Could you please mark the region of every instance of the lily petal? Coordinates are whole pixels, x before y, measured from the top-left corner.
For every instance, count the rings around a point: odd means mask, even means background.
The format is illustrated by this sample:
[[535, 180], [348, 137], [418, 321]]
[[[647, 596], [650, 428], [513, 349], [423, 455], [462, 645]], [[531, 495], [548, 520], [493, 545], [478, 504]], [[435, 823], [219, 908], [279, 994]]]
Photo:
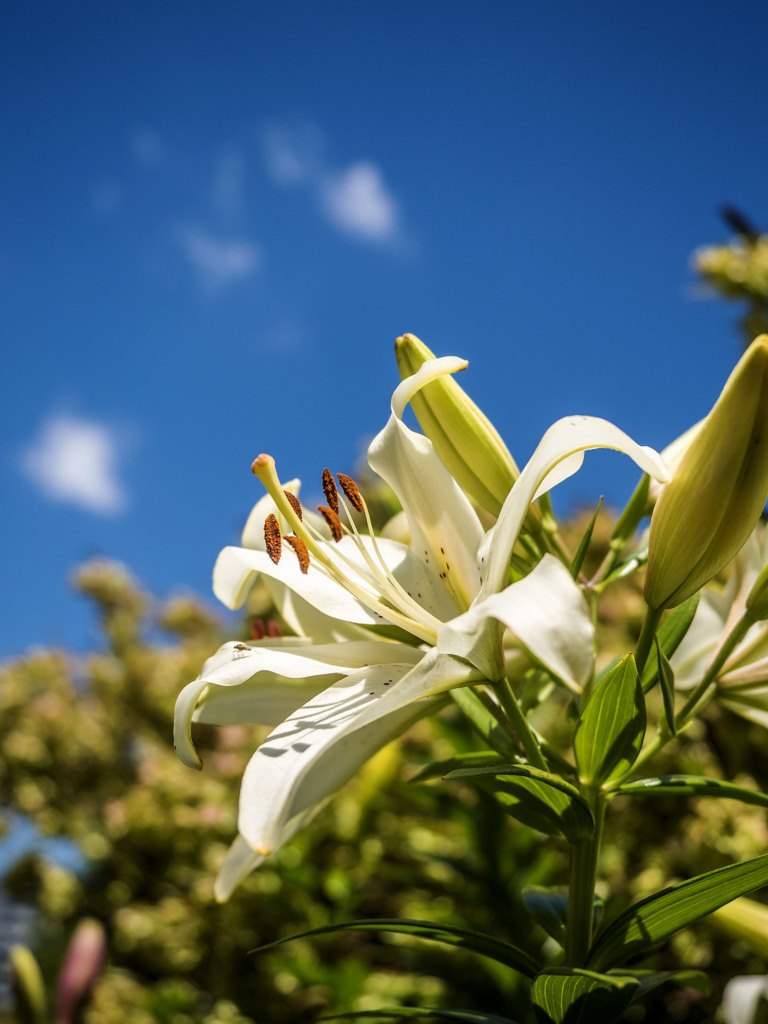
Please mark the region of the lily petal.
[[369, 667], [336, 682], [291, 715], [265, 740], [252, 757], [244, 773], [240, 796], [238, 828], [241, 834], [257, 853], [267, 855], [275, 851], [284, 839], [287, 827], [299, 816], [335, 792], [376, 752], [415, 721], [437, 710], [441, 703], [439, 697], [395, 708], [391, 713], [380, 715], [371, 723], [359, 725], [371, 706], [382, 700], [389, 690], [393, 693], [413, 666], [392, 664]]
[[[494, 619], [506, 626], [533, 657], [574, 692], [578, 693], [592, 674], [594, 663], [594, 629], [584, 596], [566, 567], [552, 555], [546, 554], [527, 576], [498, 593], [476, 602], [469, 611], [444, 626], [438, 637], [438, 651], [467, 659], [492, 679], [496, 664], [495, 634], [490, 637], [483, 627], [488, 619]], [[490, 650], [483, 648], [491, 640]]]
[[[506, 499], [497, 523], [488, 533], [480, 549], [480, 562], [487, 565], [481, 589], [481, 597], [500, 591], [504, 584], [510, 556], [530, 504], [536, 494], [553, 480], [557, 484], [577, 470], [581, 464], [581, 458], [570, 458], [592, 448], [611, 448], [628, 454], [643, 471], [664, 483], [668, 478], [668, 471], [662, 459], [653, 449], [639, 445], [621, 430], [606, 420], [585, 416], [574, 416], [559, 420], [548, 429]], [[558, 466], [560, 471], [553, 474]]]
[[483, 535], [482, 525], [470, 502], [435, 452], [431, 441], [407, 427], [401, 419], [407, 401], [418, 390], [437, 376], [464, 368], [465, 360], [446, 357], [425, 363], [417, 373], [403, 381], [394, 392], [392, 399], [392, 414], [386, 426], [374, 439], [368, 450], [368, 463], [392, 488], [400, 501], [408, 522], [413, 552], [429, 569], [432, 576], [442, 580], [442, 587], [451, 604], [438, 617], [444, 620], [466, 609], [479, 590], [479, 579], [475, 556]]
[[388, 664], [393, 660], [415, 665], [422, 653], [407, 645], [384, 641], [376, 641], [315, 645], [291, 640], [281, 644], [260, 642], [256, 647], [230, 641], [205, 663], [199, 677], [184, 688], [177, 699], [174, 718], [174, 739], [178, 755], [184, 764], [199, 768], [201, 764], [193, 745], [191, 731], [192, 721], [219, 724], [248, 722], [266, 725], [276, 725], [336, 679], [372, 664]]
[[[244, 879], [265, 860], [265, 855], [254, 851], [242, 836], [238, 834], [224, 858], [214, 885], [214, 893], [218, 902], [225, 902]], [[280, 838], [280, 845], [288, 841], [310, 821], [324, 805], [325, 801], [321, 801], [298, 815], [286, 825]]]

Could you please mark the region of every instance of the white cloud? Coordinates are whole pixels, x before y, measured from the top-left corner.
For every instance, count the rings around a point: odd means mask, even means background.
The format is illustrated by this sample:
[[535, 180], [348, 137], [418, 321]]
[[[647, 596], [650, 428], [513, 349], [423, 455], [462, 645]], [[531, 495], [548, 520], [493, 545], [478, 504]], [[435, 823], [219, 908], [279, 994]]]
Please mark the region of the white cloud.
[[180, 228], [177, 236], [185, 256], [197, 275], [203, 287], [210, 291], [218, 291], [251, 275], [259, 269], [262, 259], [260, 250], [253, 243], [243, 240], [223, 240], [198, 227]]
[[398, 208], [394, 198], [386, 186], [380, 171], [375, 164], [368, 162], [358, 162], [344, 171], [324, 179], [319, 190], [319, 196], [324, 213], [331, 223], [346, 233], [375, 242], [387, 242], [398, 235]]
[[127, 506], [127, 492], [118, 477], [119, 445], [116, 435], [105, 424], [62, 414], [53, 416], [44, 422], [38, 437], [21, 454], [21, 470], [45, 497], [55, 501], [71, 504], [98, 514], [111, 515], [121, 512]]
[[131, 135], [130, 144], [131, 151], [136, 161], [146, 167], [153, 167], [163, 163], [167, 155], [166, 143], [158, 131], [147, 126], [143, 126], [136, 129]]
[[264, 134], [263, 141], [264, 158], [268, 173], [280, 185], [292, 185], [317, 179], [321, 162], [321, 153], [325, 146], [325, 139], [323, 133], [317, 126], [310, 123], [305, 123], [291, 128], [270, 127]]

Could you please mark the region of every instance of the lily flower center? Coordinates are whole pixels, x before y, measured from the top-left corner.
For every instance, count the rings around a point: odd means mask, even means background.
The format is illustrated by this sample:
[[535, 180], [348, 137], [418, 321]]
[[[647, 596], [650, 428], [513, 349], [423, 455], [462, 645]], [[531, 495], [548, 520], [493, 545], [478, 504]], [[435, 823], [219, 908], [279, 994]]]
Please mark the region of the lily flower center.
[[[283, 541], [292, 548], [298, 560], [301, 572], [318, 571], [345, 589], [371, 611], [430, 645], [435, 645], [442, 622], [409, 593], [396, 577], [386, 560], [378, 543], [367, 506], [354, 480], [345, 474], [337, 474], [341, 492], [337, 488], [332, 472], [323, 470], [322, 482], [327, 505], [318, 507], [335, 543], [331, 543], [305, 518], [298, 497], [282, 488], [271, 456], [262, 453], [252, 464], [252, 472], [260, 479], [292, 533], [282, 533], [277, 516], [269, 515], [265, 522], [266, 550], [273, 562], [278, 563], [283, 553]], [[350, 558], [337, 544], [345, 537], [350, 537], [359, 560]], [[349, 506], [364, 517], [368, 533], [360, 534]]]

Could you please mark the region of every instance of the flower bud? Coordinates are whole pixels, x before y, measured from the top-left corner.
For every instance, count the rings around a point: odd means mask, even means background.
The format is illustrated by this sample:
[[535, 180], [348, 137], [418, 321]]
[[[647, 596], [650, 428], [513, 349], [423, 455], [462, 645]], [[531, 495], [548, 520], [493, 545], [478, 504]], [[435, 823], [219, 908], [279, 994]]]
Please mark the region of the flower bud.
[[[424, 433], [431, 441], [440, 459], [470, 499], [496, 517], [510, 489], [519, 475], [518, 468], [500, 436], [488, 419], [451, 376], [443, 376], [426, 385], [410, 399], [410, 403]], [[404, 379], [416, 373], [423, 363], [435, 357], [429, 348], [411, 333], [396, 339], [395, 347], [400, 377]]]
[[689, 444], [669, 483], [665, 485], [654, 509], [650, 530], [648, 568], [645, 585], [645, 600], [651, 608], [659, 609], [676, 606], [701, 588], [730, 561], [746, 541], [760, 517], [768, 492], [768, 335], [761, 335], [751, 344], [729, 378], [719, 398]]
[[20, 945], [13, 945], [8, 956], [16, 1019], [21, 1024], [46, 1024], [48, 1015], [45, 985], [38, 962], [27, 947]]

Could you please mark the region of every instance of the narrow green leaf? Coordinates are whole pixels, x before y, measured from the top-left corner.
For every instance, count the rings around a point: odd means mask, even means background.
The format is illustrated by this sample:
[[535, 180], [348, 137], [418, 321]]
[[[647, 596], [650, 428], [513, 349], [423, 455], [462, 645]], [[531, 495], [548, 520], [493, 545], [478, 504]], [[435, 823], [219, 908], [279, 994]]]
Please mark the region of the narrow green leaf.
[[517, 820], [546, 834], [562, 836], [572, 842], [591, 835], [594, 829], [594, 823], [590, 809], [575, 787], [559, 776], [550, 774], [527, 765], [507, 765], [502, 767], [463, 769], [449, 773], [446, 779], [467, 779], [494, 797], [509, 814]]
[[376, 1010], [352, 1011], [318, 1018], [322, 1021], [381, 1017], [408, 1018], [435, 1018], [461, 1022], [465, 1024], [516, 1024], [510, 1019], [478, 1011], [434, 1008], [399, 1007], [401, 1008], [384, 1008]]
[[658, 634], [654, 637], [658, 666], [658, 672], [663, 702], [665, 720], [670, 735], [675, 736], [677, 731], [675, 720], [675, 689], [674, 672], [660, 644]]
[[[662, 651], [668, 660], [672, 657], [690, 627], [699, 603], [700, 592], [697, 592], [673, 610], [664, 621], [657, 632], [658, 641]], [[657, 658], [651, 654], [647, 661], [642, 675], [641, 682], [644, 693], [650, 692], [657, 680], [659, 669]]]
[[447, 776], [450, 772], [464, 768], [503, 766], [506, 762], [501, 760], [498, 752], [491, 751], [475, 751], [464, 754], [460, 754], [444, 760], [423, 766], [417, 774], [409, 781], [414, 782], [421, 782], [435, 778], [441, 778]]
[[359, 931], [378, 931], [412, 935], [452, 946], [464, 948], [519, 971], [529, 977], [533, 977], [539, 969], [539, 964], [526, 952], [493, 936], [447, 925], [438, 925], [430, 922], [406, 919], [365, 919], [320, 927], [293, 935], [261, 946], [250, 952], [261, 952], [300, 938], [348, 930]]
[[[525, 886], [521, 892], [522, 900], [531, 917], [555, 939], [561, 946], [565, 946], [568, 905], [568, 887], [558, 887]], [[603, 901], [595, 894], [593, 917], [593, 930], [597, 929], [603, 908]]]
[[706, 996], [710, 991], [710, 984], [707, 976], [703, 971], [693, 970], [663, 971], [640, 970], [620, 970], [617, 973], [623, 976], [630, 976], [636, 978], [640, 985], [634, 998], [639, 999], [651, 991], [667, 983], [673, 983], [693, 989]]
[[743, 803], [768, 808], [768, 794], [749, 789], [729, 782], [703, 777], [680, 775], [668, 775], [637, 780], [623, 784], [615, 790], [614, 795], [645, 796], [663, 795], [694, 796], [703, 797], [710, 796], [738, 800]]
[[541, 972], [534, 980], [531, 990], [531, 998], [537, 1021], [542, 1024], [613, 1024], [632, 1000], [639, 986], [637, 979], [628, 975], [602, 975], [589, 970], [562, 968], [551, 968]]
[[648, 559], [648, 546], [636, 551], [630, 556], [617, 565], [599, 584], [596, 589], [600, 592], [604, 589], [606, 585], [619, 579], [627, 577], [636, 571], [646, 563]]
[[617, 520], [610, 538], [610, 546], [613, 551], [619, 552], [623, 550], [635, 534], [640, 522], [646, 513], [650, 482], [649, 474], [644, 474], [627, 504]]
[[651, 946], [735, 899], [768, 884], [768, 854], [711, 871], [665, 889], [642, 900], [624, 912], [603, 930], [597, 938], [589, 954], [588, 967], [597, 970], [606, 970], [642, 952]]
[[602, 495], [599, 500], [598, 505], [584, 534], [578, 546], [570, 567], [570, 572], [574, 579], [577, 579], [583, 565], [584, 560], [590, 544], [595, 524], [603, 502]]
[[450, 691], [450, 697], [469, 721], [477, 735], [491, 748], [497, 751], [508, 760], [513, 760], [517, 757], [518, 751], [514, 741], [504, 730], [497, 719], [474, 690], [470, 687], [459, 687]]
[[628, 654], [594, 689], [581, 714], [574, 738], [574, 750], [580, 778], [587, 785], [598, 786], [624, 775], [629, 770], [639, 754], [645, 733], [646, 723], [645, 703], [633, 657]]

